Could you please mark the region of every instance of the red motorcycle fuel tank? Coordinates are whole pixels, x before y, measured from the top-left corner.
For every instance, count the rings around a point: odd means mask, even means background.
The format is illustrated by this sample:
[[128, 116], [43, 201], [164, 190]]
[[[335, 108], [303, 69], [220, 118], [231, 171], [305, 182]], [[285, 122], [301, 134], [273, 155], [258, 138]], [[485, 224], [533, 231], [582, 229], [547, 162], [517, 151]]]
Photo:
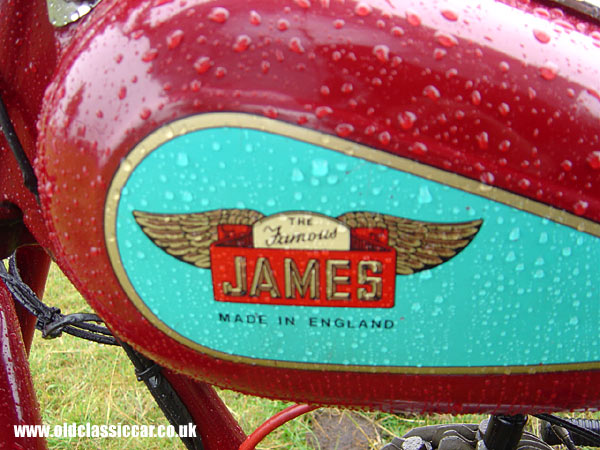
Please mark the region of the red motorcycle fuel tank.
[[244, 2], [230, 0], [102, 1], [79, 27], [46, 92], [36, 164], [42, 207], [59, 264], [115, 333], [163, 365], [209, 383], [257, 395], [308, 402], [394, 410], [453, 412], [529, 412], [600, 407], [600, 345], [598, 340], [600, 255], [600, 28], [592, 19], [549, 3], [511, 2], [305, 0]]

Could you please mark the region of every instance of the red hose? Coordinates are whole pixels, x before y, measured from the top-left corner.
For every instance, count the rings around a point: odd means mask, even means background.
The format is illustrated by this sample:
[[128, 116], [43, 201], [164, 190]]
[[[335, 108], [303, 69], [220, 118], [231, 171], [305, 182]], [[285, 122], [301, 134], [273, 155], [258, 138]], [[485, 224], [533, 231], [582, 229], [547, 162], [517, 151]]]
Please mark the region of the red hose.
[[256, 445], [266, 437], [270, 432], [287, 422], [303, 414], [318, 408], [317, 406], [302, 404], [298, 405], [293, 405], [286, 408], [267, 420], [261, 425], [240, 445], [239, 450], [254, 450]]

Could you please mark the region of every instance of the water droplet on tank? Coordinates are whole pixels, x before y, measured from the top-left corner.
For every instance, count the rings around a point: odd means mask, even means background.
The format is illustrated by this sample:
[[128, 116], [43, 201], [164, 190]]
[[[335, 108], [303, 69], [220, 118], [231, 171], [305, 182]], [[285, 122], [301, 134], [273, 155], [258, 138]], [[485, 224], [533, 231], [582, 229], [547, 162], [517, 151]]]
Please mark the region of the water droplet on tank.
[[546, 244], [548, 241], [548, 235], [546, 232], [542, 232], [540, 235], [539, 240], [538, 242], [541, 244]]
[[372, 7], [368, 4], [361, 1], [356, 5], [355, 10], [354, 9], [356, 15], [364, 17], [370, 15], [372, 12]]
[[398, 37], [400, 37], [404, 35], [405, 33], [404, 29], [402, 27], [398, 26], [395, 26], [391, 28], [391, 32], [393, 36]]
[[562, 255], [566, 257], [570, 256], [572, 253], [572, 251], [570, 247], [564, 247], [562, 251]]
[[409, 151], [417, 155], [424, 155], [428, 150], [427, 146], [423, 143], [421, 142], [415, 142], [409, 147]]
[[373, 53], [377, 58], [380, 62], [385, 63], [389, 61], [389, 52], [390, 50], [388, 46], [383, 44], [379, 44], [381, 45], [376, 45], [373, 49]]
[[290, 25], [288, 20], [281, 18], [283, 19], [279, 19], [277, 23], [277, 29], [280, 31], [285, 31], [289, 28], [289, 24]]
[[186, 153], [178, 153], [177, 156], [176, 164], [181, 167], [186, 167], [188, 164], [188, 157]]
[[544, 65], [540, 67], [540, 75], [546, 80], [550, 81], [556, 78], [556, 77], [558, 73], [558, 66], [554, 63], [550, 61], [547, 61]]
[[458, 45], [458, 40], [452, 35], [448, 33], [437, 31], [434, 36], [439, 43], [445, 47], [450, 48], [455, 46]]
[[302, 8], [307, 9], [311, 7], [311, 4], [310, 0], [295, 0], [295, 3]]
[[304, 175], [300, 169], [296, 168], [295, 167], [292, 171], [292, 178], [291, 176], [292, 181], [296, 182], [300, 182], [304, 180]]
[[397, 117], [400, 125], [404, 130], [408, 130], [412, 128], [417, 118], [416, 114], [410, 111], [406, 111], [399, 113]]
[[220, 7], [214, 7], [210, 12], [208, 16], [209, 19], [213, 21], [218, 23], [222, 23], [226, 22], [229, 17], [230, 13], [229, 12], [226, 8]]
[[244, 52], [249, 46], [251, 42], [251, 38], [247, 35], [246, 34], [242, 34], [242, 35], [237, 36], [236, 40], [233, 46], [233, 50], [239, 53]]
[[575, 203], [573, 207], [575, 214], [580, 215], [584, 215], [589, 205], [587, 201], [580, 200]]
[[251, 12], [250, 10], [249, 20], [251, 24], [256, 26], [260, 25], [262, 20], [260, 15], [257, 11], [253, 10]]
[[587, 156], [586, 160], [588, 164], [591, 168], [595, 170], [600, 169], [600, 151], [593, 151]]
[[502, 116], [507, 116], [510, 111], [510, 107], [507, 103], [503, 102], [498, 106], [498, 110]]
[[167, 45], [168, 50], [172, 50], [179, 46], [182, 41], [184, 36], [184, 32], [182, 30], [178, 29], [177, 29], [168, 34], [166, 39]]
[[328, 161], [323, 159], [316, 159], [312, 161], [312, 175], [316, 177], [320, 177], [325, 176], [328, 174]]
[[516, 256], [514, 251], [510, 251], [507, 255], [505, 259], [506, 262], [513, 262], [516, 260]]
[[143, 108], [141, 112], [140, 111], [140, 116], [143, 120], [147, 120], [150, 116], [151, 114], [151, 110], [148, 108]]
[[458, 14], [454, 11], [446, 9], [445, 9], [441, 11], [442, 16], [446, 19], [450, 21], [457, 21], [458, 19]]
[[421, 19], [419, 15], [414, 11], [410, 9], [406, 11], [406, 18], [409, 24], [413, 25], [414, 26], [420, 26], [421, 22]]
[[298, 37], [292, 37], [289, 42], [289, 49], [296, 53], [301, 54], [305, 52], [305, 51], [300, 38]]
[[335, 130], [337, 135], [341, 137], [346, 137], [350, 135], [354, 130], [354, 128], [351, 124], [345, 123], [341, 123], [336, 126]]
[[511, 241], [515, 241], [519, 240], [520, 236], [520, 230], [518, 227], [514, 227], [509, 234], [509, 240]]
[[199, 57], [194, 63], [193, 66], [197, 73], [202, 74], [208, 71], [212, 66], [214, 64], [210, 58], [211, 57], [205, 56], [201, 56], [203, 57]]
[[418, 203], [423, 204], [427, 204], [432, 202], [432, 196], [427, 186], [423, 186], [419, 188]]
[[551, 39], [549, 34], [543, 30], [535, 29], [534, 28], [533, 33], [536, 39], [540, 42], [544, 44], [548, 43]]
[[183, 202], [191, 202], [193, 199], [193, 195], [191, 192], [187, 191], [182, 191], [181, 194], [181, 198]]
[[433, 100], [438, 100], [441, 96], [440, 91], [435, 86], [431, 85], [427, 85], [423, 90], [423, 95]]

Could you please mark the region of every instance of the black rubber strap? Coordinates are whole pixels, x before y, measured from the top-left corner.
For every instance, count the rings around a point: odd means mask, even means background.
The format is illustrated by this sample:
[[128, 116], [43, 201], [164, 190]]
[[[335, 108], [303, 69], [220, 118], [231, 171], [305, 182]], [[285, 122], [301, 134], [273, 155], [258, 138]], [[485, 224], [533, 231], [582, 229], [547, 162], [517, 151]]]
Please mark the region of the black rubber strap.
[[104, 322], [96, 314], [79, 313], [63, 315], [59, 308], [51, 307], [42, 302], [27, 284], [23, 282], [18, 271], [14, 253], [9, 260], [9, 270], [5, 270], [4, 263], [0, 261], [0, 278], [11, 293], [15, 301], [22, 305], [28, 312], [37, 317], [36, 328], [42, 332], [43, 338], [50, 339], [58, 337], [64, 332], [71, 335], [106, 345], [119, 345], [108, 328], [95, 324]]

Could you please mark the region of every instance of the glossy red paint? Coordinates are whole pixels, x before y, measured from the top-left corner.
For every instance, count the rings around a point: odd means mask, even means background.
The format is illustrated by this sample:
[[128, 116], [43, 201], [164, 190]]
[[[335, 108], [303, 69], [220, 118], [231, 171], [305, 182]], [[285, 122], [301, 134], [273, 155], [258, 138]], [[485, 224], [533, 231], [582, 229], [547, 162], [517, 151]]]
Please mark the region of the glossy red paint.
[[[105, 0], [85, 19], [70, 31], [55, 31], [46, 24], [41, 0], [28, 12], [7, 2], [0, 35], [5, 43], [14, 34], [32, 32], [21, 54], [14, 48], [2, 54], [2, 65], [28, 57], [36, 64], [26, 75], [2, 75], [2, 92], [32, 161], [37, 147], [35, 167], [40, 182], [41, 210], [21, 185], [20, 174], [4, 146], [0, 155], [1, 198], [22, 208], [26, 224], [96, 310], [119, 336], [167, 367], [209, 383], [259, 395], [322, 404], [339, 404], [391, 410], [458, 412], [492, 411], [535, 412], [600, 406], [600, 372], [592, 371], [507, 375], [415, 375], [308, 371], [261, 367], [218, 360], [196, 352], [171, 339], [148, 323], [129, 301], [116, 280], [107, 257], [102, 224], [106, 189], [122, 158], [146, 135], [171, 120], [202, 112], [233, 111], [264, 115], [332, 134], [463, 175], [572, 212], [596, 222], [600, 221], [599, 168], [594, 155], [600, 149], [599, 118], [598, 25], [564, 11], [559, 21], [543, 4], [532, 2], [511, 5], [490, 1], [472, 5], [456, 1], [409, 5], [378, 1], [291, 2], [286, 6], [275, 0], [266, 0], [251, 6], [239, 1], [157, 1], [144, 2]], [[39, 135], [34, 127], [39, 116]]]
[[0, 443], [3, 448], [30, 450], [43, 450], [47, 448], [44, 438], [20, 437], [15, 437], [14, 425], [41, 425], [41, 419], [34, 388], [28, 364], [26, 351], [13, 302], [12, 296], [2, 283], [0, 283], [0, 422]]

